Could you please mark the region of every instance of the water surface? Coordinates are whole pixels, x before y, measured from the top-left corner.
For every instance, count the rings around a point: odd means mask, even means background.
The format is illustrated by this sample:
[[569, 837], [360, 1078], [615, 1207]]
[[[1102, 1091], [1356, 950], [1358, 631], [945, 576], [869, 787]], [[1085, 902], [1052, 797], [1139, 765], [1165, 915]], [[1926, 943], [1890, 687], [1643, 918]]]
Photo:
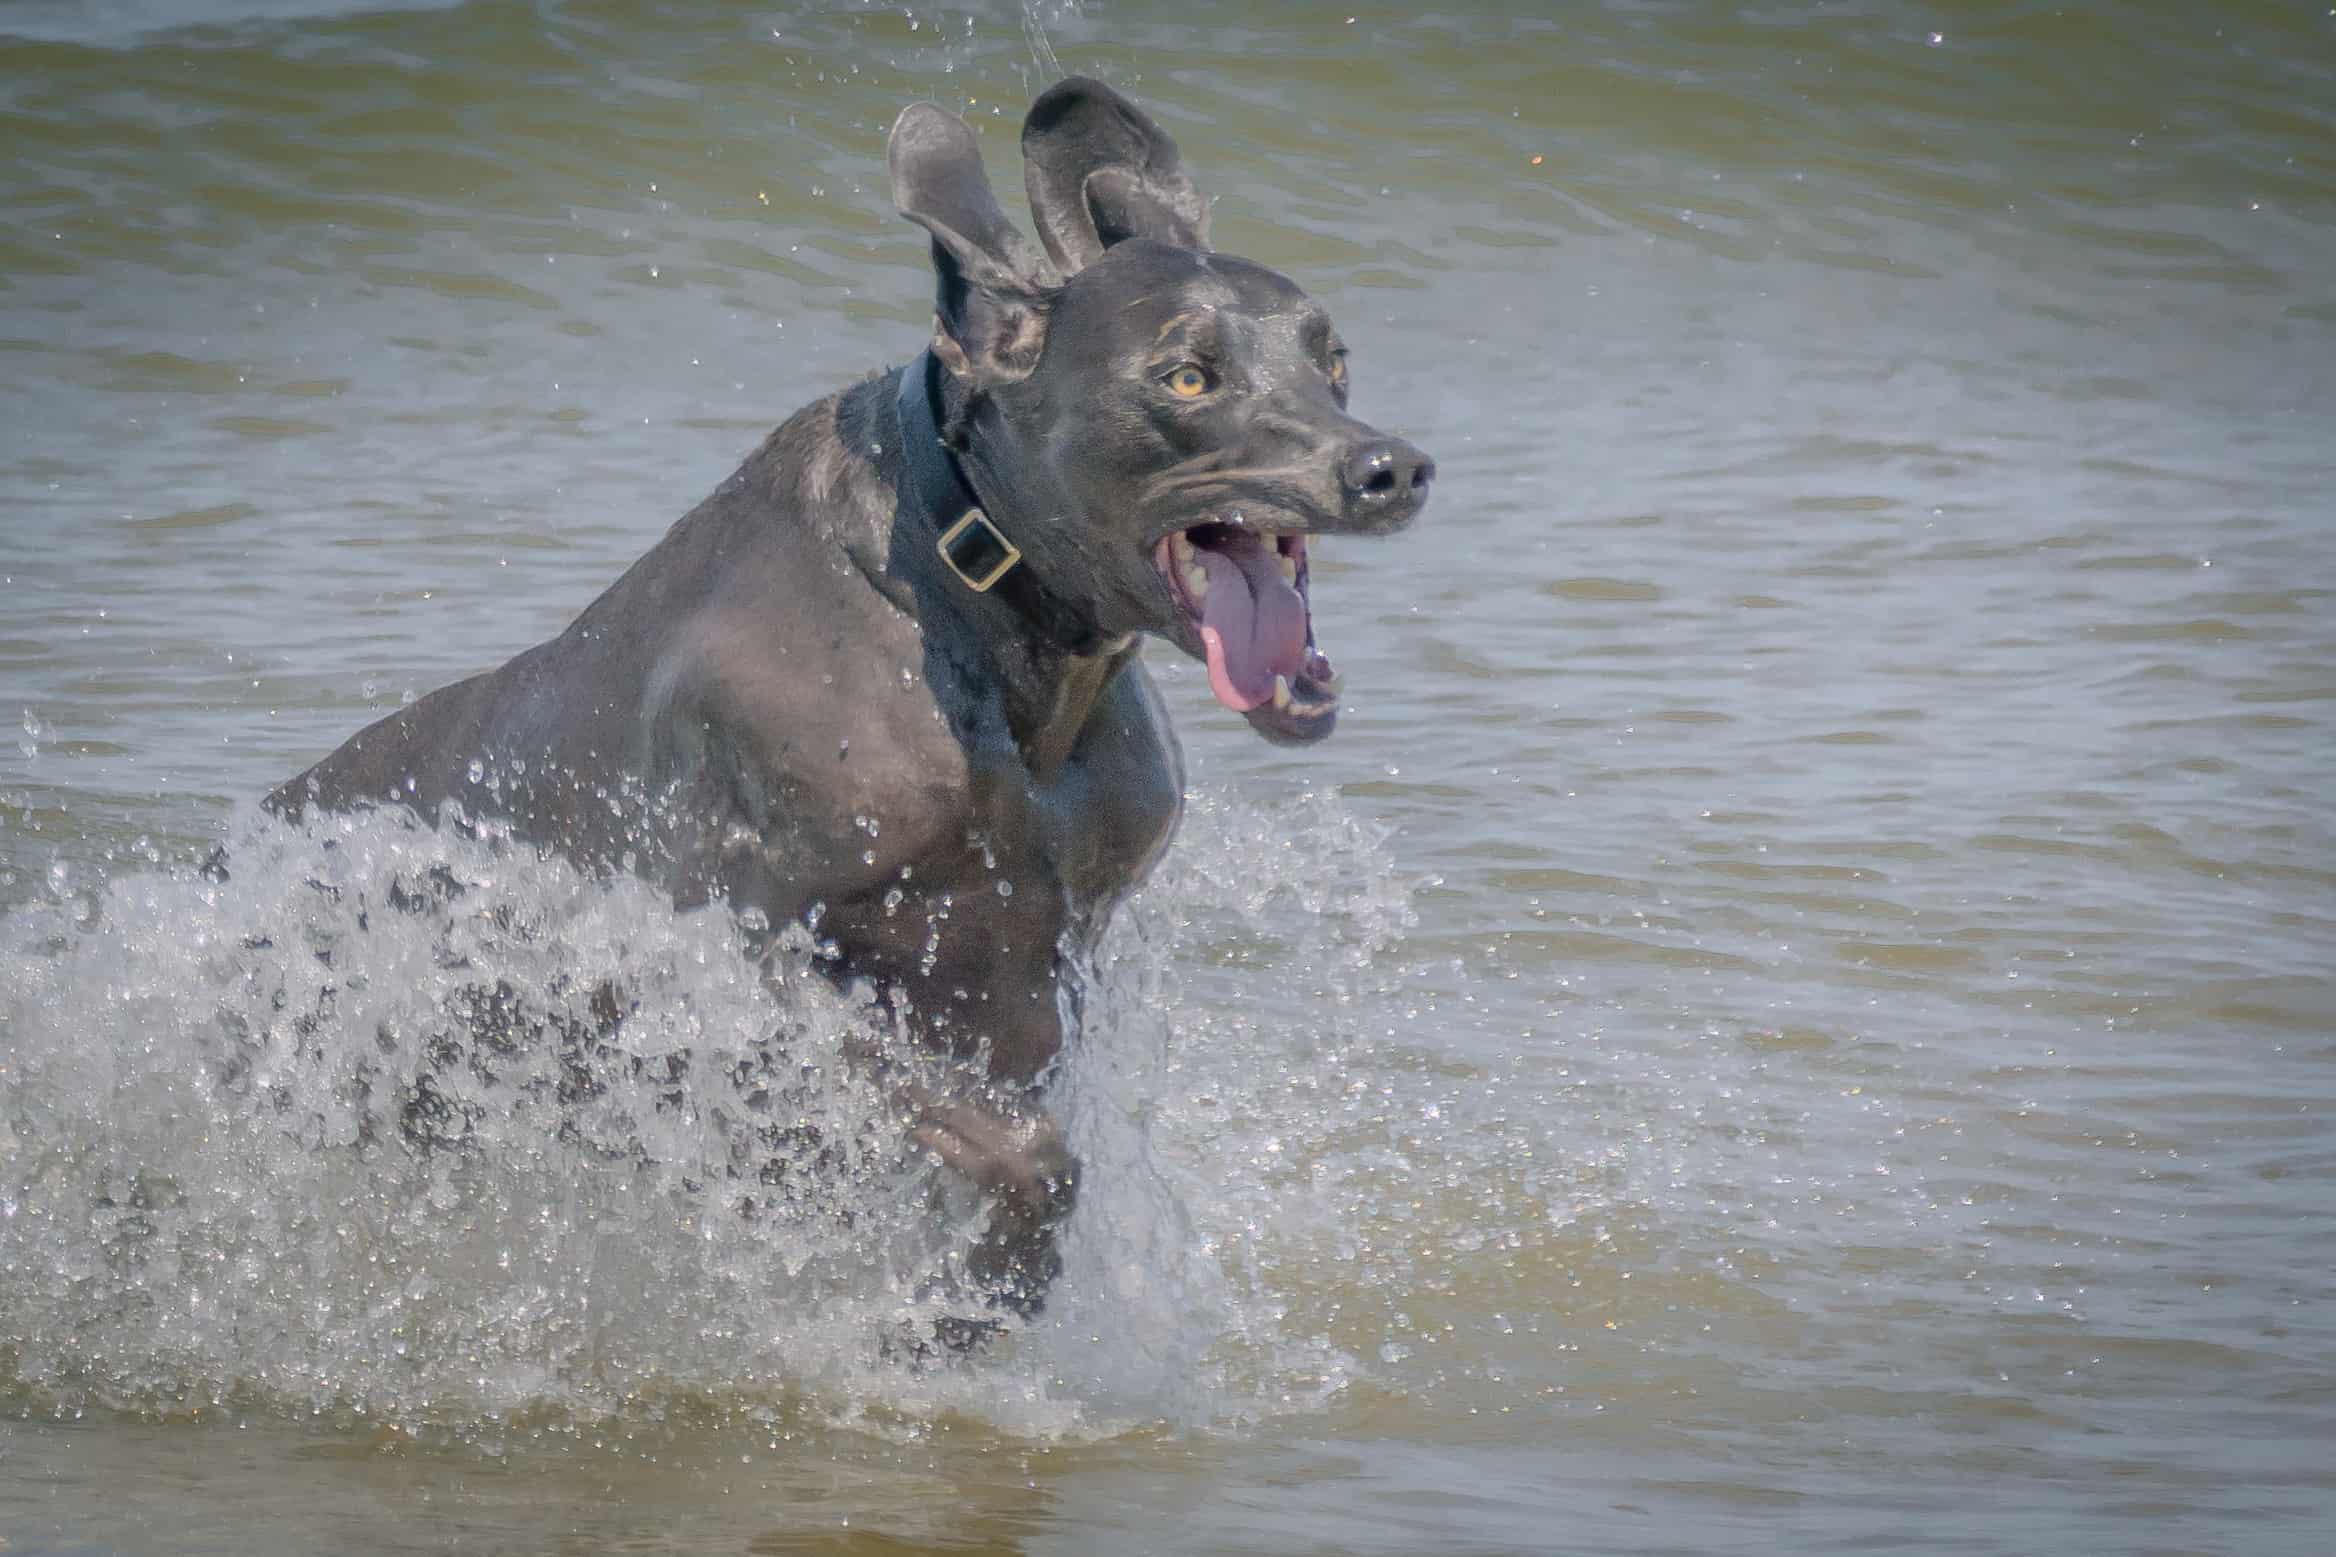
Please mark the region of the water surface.
[[[0, 1041], [0, 1534], [15, 1552], [547, 1549], [1091, 1552], [2325, 1551], [2335, 1519], [2336, 823], [2328, 797], [2336, 643], [2336, 17], [2298, 4], [1610, 6], [844, 5], [23, 3], [0, 21]], [[557, 1007], [609, 969], [666, 996], [633, 1042], [714, 1048], [784, 1022], [816, 1059], [856, 1018], [743, 977], [727, 921], [380, 821], [306, 838], [261, 825], [251, 800], [386, 708], [551, 635], [797, 404], [913, 352], [931, 307], [921, 239], [887, 207], [882, 135], [904, 101], [940, 100], [978, 124], [1002, 189], [1027, 99], [1063, 70], [1114, 80], [1167, 123], [1212, 196], [1219, 245], [1289, 270], [1332, 308], [1355, 353], [1357, 410], [1438, 456], [1435, 505], [1407, 536], [1317, 548], [1316, 619], [1349, 687], [1338, 736], [1302, 753], [1264, 747], [1156, 646], [1194, 773], [1179, 847], [1114, 932], [1063, 1104], [1091, 1166], [1064, 1287], [1042, 1323], [972, 1365], [916, 1370], [877, 1355], [946, 1226], [914, 1164], [883, 1162], [786, 1220], [742, 1226], [681, 1181], [719, 1138], [677, 1126], [648, 1180], [588, 1167], [510, 1111], [461, 1170], [358, 1150], [350, 1088], [368, 1034], [424, 1043], [469, 962]], [[462, 907], [355, 918], [435, 863], [471, 884]], [[841, 1083], [808, 1099], [848, 1132], [856, 1102]], [[224, 838], [240, 863], [226, 884], [194, 868]]]

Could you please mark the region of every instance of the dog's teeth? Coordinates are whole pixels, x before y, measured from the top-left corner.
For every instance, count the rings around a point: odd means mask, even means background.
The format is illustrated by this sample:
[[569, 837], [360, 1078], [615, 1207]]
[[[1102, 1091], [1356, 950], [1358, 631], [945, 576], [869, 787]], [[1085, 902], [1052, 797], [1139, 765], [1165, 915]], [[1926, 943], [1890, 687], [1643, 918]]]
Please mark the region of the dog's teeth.
[[1184, 531], [1173, 532], [1170, 538], [1170, 548], [1171, 556], [1175, 563], [1181, 566], [1191, 563], [1196, 548]]
[[1272, 704], [1276, 710], [1285, 711], [1290, 708], [1292, 700], [1291, 688], [1286, 676], [1277, 675], [1274, 680], [1272, 695]]
[[1205, 569], [1197, 563], [1187, 563], [1182, 570], [1182, 579], [1188, 594], [1197, 600], [1206, 594], [1208, 587], [1208, 577]]
[[1295, 558], [1287, 553], [1278, 555], [1277, 564], [1284, 581], [1294, 587], [1298, 574], [1298, 566]]

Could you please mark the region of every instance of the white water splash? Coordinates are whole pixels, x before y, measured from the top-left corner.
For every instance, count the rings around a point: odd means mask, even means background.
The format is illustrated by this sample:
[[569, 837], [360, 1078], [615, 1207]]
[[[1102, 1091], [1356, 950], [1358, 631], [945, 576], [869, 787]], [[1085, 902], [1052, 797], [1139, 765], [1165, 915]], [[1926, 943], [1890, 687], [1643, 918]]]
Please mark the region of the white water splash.
[[[1087, 996], [1087, 1033], [1056, 1093], [1087, 1172], [1061, 1279], [1043, 1317], [971, 1361], [909, 1367], [897, 1343], [966, 1306], [951, 1280], [982, 1207], [903, 1140], [885, 1101], [841, 1060], [878, 1017], [810, 970], [811, 947], [793, 944], [777, 990], [746, 961], [741, 928], [725, 911], [680, 914], [648, 887], [378, 815], [293, 829], [252, 817], [235, 830], [226, 881], [189, 869], [131, 873], [15, 911], [0, 933], [0, 1390], [54, 1407], [199, 1408], [235, 1400], [409, 1425], [485, 1423], [523, 1412], [621, 1416], [682, 1394], [746, 1404], [806, 1395], [842, 1413], [956, 1411], [1039, 1435], [1251, 1415], [1317, 1400], [1350, 1377], [1335, 1346], [1285, 1333], [1268, 1271], [1274, 1248], [1337, 1236], [1335, 1208], [1296, 1185], [1226, 1184], [1227, 1144], [1292, 1126], [1252, 1084], [1320, 1038], [1319, 991], [1354, 988], [1409, 914], [1378, 838], [1331, 800], [1303, 795], [1266, 812], [1203, 797], [1168, 868], [1114, 925]], [[1307, 1032], [1272, 1014], [1291, 1000], [1243, 998], [1299, 978]], [[595, 1004], [604, 983], [623, 992], [623, 1022]]]
[[[1040, 68], [1043, 80], [1050, 82], [1060, 78], [1064, 72], [1048, 39], [1040, 13], [1042, 7], [1041, 0], [1023, 0], [1022, 8], [1023, 30], [1030, 48], [1033, 62]], [[1078, 14], [1076, 0], [1055, 6], [1058, 14]]]

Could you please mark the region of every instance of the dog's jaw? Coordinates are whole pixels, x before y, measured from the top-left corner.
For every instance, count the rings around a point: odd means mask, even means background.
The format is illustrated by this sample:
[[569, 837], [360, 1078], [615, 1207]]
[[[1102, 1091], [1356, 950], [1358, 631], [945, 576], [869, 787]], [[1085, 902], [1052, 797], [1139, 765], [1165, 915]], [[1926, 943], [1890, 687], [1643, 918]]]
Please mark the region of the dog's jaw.
[[1257, 732], [1280, 744], [1307, 744], [1329, 735], [1336, 722], [1339, 679], [1329, 660], [1315, 644], [1311, 621], [1306, 536], [1248, 526], [1236, 512], [1222, 522], [1208, 522], [1171, 533], [1157, 541], [1152, 558], [1171, 604], [1173, 628], [1167, 635], [1207, 666], [1211, 690], [1222, 704], [1243, 714]]

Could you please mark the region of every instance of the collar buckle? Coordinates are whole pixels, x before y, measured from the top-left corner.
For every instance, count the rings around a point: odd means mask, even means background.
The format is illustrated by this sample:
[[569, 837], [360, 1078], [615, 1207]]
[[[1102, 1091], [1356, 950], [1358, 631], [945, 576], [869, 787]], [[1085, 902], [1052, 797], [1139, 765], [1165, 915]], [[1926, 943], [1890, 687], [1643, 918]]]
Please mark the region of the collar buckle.
[[937, 551], [943, 561], [967, 587], [977, 593], [987, 593], [1023, 559], [1020, 551], [978, 507], [969, 510], [938, 539]]

